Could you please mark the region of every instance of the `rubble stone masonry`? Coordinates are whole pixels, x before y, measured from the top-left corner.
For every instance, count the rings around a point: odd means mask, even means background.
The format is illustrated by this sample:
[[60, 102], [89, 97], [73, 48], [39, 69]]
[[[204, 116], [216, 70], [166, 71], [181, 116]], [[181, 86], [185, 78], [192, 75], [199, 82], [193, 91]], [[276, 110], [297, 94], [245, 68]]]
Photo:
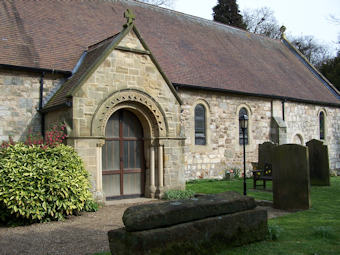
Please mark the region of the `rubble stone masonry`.
[[[227, 169], [240, 169], [243, 173], [243, 146], [239, 144], [239, 129], [238, 112], [243, 107], [247, 108], [249, 115], [249, 143], [246, 147], [246, 163], [248, 174], [252, 167], [251, 162], [258, 162], [258, 145], [266, 141], [270, 141], [271, 125], [272, 116], [282, 117], [281, 102], [274, 101], [265, 98], [240, 96], [224, 93], [198, 90], [180, 89], [179, 94], [183, 101], [181, 118], [183, 131], [187, 139], [185, 141], [185, 178], [188, 179], [222, 177]], [[304, 144], [312, 139], [320, 139], [319, 134], [319, 115], [320, 111], [324, 111], [326, 117], [325, 121], [326, 137], [325, 141], [329, 148], [330, 166], [331, 169], [340, 169], [340, 109], [300, 103], [285, 102], [285, 121], [287, 125], [287, 143], [301, 142]], [[201, 102], [206, 108], [207, 145], [195, 145], [194, 132], [194, 107]]]
[[[10, 135], [15, 140], [21, 140], [25, 139], [26, 135], [29, 131], [37, 133], [40, 132], [40, 116], [37, 110], [39, 106], [39, 100], [40, 82], [41, 74], [26, 73], [17, 71], [7, 71], [1, 70], [0, 75], [0, 141], [7, 141]], [[47, 97], [50, 93], [60, 82], [60, 78], [46, 75], [44, 79], [44, 97]]]

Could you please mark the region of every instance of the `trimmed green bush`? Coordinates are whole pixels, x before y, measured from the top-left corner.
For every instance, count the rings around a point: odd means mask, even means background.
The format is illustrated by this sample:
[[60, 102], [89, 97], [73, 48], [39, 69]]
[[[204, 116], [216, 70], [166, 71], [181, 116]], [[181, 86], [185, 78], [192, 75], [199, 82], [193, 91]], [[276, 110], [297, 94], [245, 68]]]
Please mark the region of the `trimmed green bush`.
[[165, 192], [162, 199], [169, 200], [186, 199], [188, 199], [194, 197], [195, 193], [194, 191], [190, 190], [169, 190]]
[[49, 147], [45, 148], [33, 145], [29, 146], [19, 143], [0, 149], [0, 221], [6, 222], [11, 221], [37, 222], [53, 220], [61, 220], [68, 215], [77, 214], [82, 211], [91, 211], [96, 210], [97, 206], [93, 200], [88, 178], [88, 174], [83, 165], [82, 161], [73, 148], [62, 144], [52, 148]]

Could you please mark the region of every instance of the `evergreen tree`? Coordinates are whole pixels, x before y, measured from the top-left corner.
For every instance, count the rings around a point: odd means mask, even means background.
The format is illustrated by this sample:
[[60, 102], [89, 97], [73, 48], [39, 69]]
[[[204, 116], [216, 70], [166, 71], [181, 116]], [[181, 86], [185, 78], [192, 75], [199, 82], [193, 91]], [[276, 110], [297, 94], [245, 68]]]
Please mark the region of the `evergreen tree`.
[[243, 22], [243, 18], [239, 10], [238, 5], [235, 0], [218, 0], [218, 4], [213, 8], [213, 12], [214, 21], [215, 21], [243, 29], [247, 28], [246, 24]]
[[338, 51], [337, 56], [327, 61], [325, 62], [327, 63], [322, 64], [320, 68], [320, 72], [340, 91], [340, 51]]

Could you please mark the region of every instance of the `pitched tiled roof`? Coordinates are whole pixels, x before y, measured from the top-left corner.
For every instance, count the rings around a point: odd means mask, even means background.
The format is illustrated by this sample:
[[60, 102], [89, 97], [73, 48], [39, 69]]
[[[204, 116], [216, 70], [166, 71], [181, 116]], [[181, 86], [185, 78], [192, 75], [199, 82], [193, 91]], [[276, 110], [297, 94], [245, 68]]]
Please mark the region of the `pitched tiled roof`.
[[210, 21], [169, 10], [133, 1], [115, 0], [86, 0], [60, 1], [40, 0], [39, 2], [31, 0], [0, 1], [0, 64], [44, 68], [71, 71], [84, 51], [88, 46], [120, 32], [125, 21], [123, 14], [128, 7], [136, 14], [135, 24], [168, 78], [174, 83], [255, 94], [279, 96], [311, 101], [340, 104], [336, 96], [324, 85], [320, 81], [287, 46], [280, 41], [271, 39]]
[[115, 40], [118, 36], [113, 36], [92, 47], [85, 51], [80, 61], [78, 69], [75, 72], [61, 87], [54, 95], [44, 107], [46, 109], [58, 106], [67, 103], [67, 99], [68, 95], [77, 85], [96, 63], [98, 59], [99, 59]]

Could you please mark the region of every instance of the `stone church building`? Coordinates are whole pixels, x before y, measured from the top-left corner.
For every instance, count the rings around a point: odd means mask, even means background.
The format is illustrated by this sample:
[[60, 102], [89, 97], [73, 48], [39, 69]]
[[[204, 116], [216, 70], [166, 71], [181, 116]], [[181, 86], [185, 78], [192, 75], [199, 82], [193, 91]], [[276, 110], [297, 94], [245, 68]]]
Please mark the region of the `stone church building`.
[[[84, 161], [86, 169], [90, 172], [94, 191], [98, 199], [137, 196], [156, 197], [165, 190], [183, 188], [187, 179], [221, 177], [227, 169], [243, 168], [243, 139], [245, 139], [248, 171], [252, 169], [250, 163], [257, 161], [258, 145], [266, 141], [303, 144], [312, 139], [320, 139], [328, 144], [331, 169], [340, 169], [340, 94], [287, 40], [283, 34], [281, 40], [274, 40], [215, 22], [131, 0], [36, 1], [30, 0], [14, 0], [0, 2], [0, 140], [7, 140], [10, 135], [16, 140], [24, 139], [29, 129], [43, 133], [55, 124], [64, 123], [67, 127], [67, 143], [75, 148]], [[239, 115], [249, 115], [249, 125], [244, 137], [240, 132]]]

